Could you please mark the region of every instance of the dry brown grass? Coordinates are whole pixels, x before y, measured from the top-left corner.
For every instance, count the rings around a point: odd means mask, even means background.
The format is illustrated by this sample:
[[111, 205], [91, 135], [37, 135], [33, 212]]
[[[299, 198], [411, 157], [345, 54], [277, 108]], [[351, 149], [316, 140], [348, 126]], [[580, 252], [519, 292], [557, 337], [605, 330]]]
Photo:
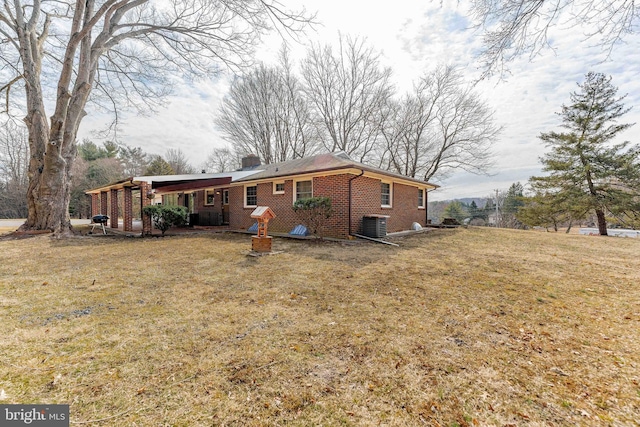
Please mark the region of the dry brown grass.
[[16, 230], [18, 228], [16, 227], [0, 226], [0, 236], [7, 234]]
[[373, 244], [316, 243], [276, 239], [273, 248], [284, 253], [256, 258], [248, 257], [249, 235], [207, 235], [144, 239], [99, 237], [55, 241], [46, 236], [14, 241], [0, 241], [0, 323], [4, 332], [0, 339], [0, 395], [6, 396], [2, 403], [70, 403], [72, 423], [109, 426], [308, 425], [558, 426], [585, 425], [638, 426], [640, 408], [640, 240], [472, 228], [438, 231], [398, 239], [399, 248]]

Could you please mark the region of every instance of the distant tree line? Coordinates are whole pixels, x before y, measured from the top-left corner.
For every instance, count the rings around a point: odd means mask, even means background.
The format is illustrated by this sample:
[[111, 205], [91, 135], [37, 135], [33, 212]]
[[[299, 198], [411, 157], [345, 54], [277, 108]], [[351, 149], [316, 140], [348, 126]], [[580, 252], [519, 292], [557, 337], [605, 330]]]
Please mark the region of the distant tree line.
[[[164, 156], [147, 154], [139, 147], [131, 147], [125, 144], [107, 141], [99, 145], [86, 138], [83, 142], [77, 144], [78, 152], [73, 169], [70, 205], [70, 213], [72, 217], [87, 218], [90, 214], [90, 201], [85, 191], [117, 181], [126, 177], [149, 175], [186, 174], [195, 173], [196, 169], [188, 162], [184, 153], [179, 149], [168, 149]], [[27, 214], [28, 163], [29, 159], [28, 148], [28, 135], [25, 127], [15, 121], [7, 121], [0, 128], [0, 218], [24, 218]]]
[[0, 218], [24, 218], [27, 214], [27, 204], [26, 195], [28, 184], [28, 178], [27, 174], [29, 158], [28, 135], [25, 128], [19, 124], [13, 121], [7, 121], [0, 128]]
[[473, 199], [469, 202], [462, 200], [454, 200], [430, 202], [428, 206], [429, 216], [432, 222], [438, 223], [447, 218], [453, 218], [461, 223], [480, 226], [494, 226], [508, 228], [524, 228], [525, 226], [517, 217], [518, 210], [524, 205], [522, 184], [518, 182], [511, 185], [508, 190], [497, 191], [494, 195]]

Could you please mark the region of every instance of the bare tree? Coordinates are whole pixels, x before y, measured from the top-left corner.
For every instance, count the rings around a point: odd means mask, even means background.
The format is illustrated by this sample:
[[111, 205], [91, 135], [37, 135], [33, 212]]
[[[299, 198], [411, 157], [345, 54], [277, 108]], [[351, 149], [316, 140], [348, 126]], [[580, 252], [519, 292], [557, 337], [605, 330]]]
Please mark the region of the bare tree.
[[478, 174], [487, 173], [492, 164], [490, 147], [501, 130], [496, 124], [492, 111], [480, 98], [471, 85], [465, 83], [460, 73], [451, 67], [438, 67], [434, 72], [423, 77], [414, 88], [413, 93], [407, 95], [400, 101], [391, 101], [386, 105], [384, 125], [381, 130], [384, 142], [384, 148], [381, 165], [398, 173], [427, 180], [442, 178], [459, 169]]
[[332, 152], [342, 150], [362, 161], [367, 160], [373, 152], [378, 142], [384, 103], [393, 95], [393, 87], [390, 81], [391, 69], [380, 67], [380, 54], [367, 44], [365, 39], [351, 38], [340, 35], [338, 48], [335, 52], [330, 45], [313, 45], [302, 65], [302, 72], [308, 97], [313, 106], [320, 131], [320, 136], [325, 148]]
[[304, 92], [304, 88], [300, 81], [293, 71], [293, 65], [290, 58], [288, 49], [284, 45], [279, 54], [279, 70], [281, 74], [281, 81], [282, 85], [277, 93], [278, 103], [281, 107], [278, 113], [281, 119], [277, 120], [276, 131], [280, 138], [288, 142], [291, 158], [300, 158], [316, 153], [319, 147], [319, 142], [317, 129], [314, 123], [308, 100]]
[[27, 177], [29, 157], [28, 148], [28, 136], [26, 128], [11, 120], [4, 123], [0, 128], [0, 217], [11, 218], [23, 218], [27, 215], [26, 202], [26, 194], [28, 182], [28, 177]]
[[[111, 106], [116, 112], [122, 100], [115, 97], [122, 93], [131, 106], [142, 106], [165, 94], [172, 75], [208, 75], [217, 70], [221, 63], [240, 64], [249, 54], [260, 36], [275, 25], [286, 31], [298, 31], [309, 22], [302, 14], [284, 12], [277, 0], [169, 0], [165, 2], [152, 2], [148, 0], [83, 0], [71, 1], [15, 0], [5, 2], [0, 12], [0, 70], [5, 79], [0, 85], [0, 93], [7, 98], [16, 91], [9, 91], [20, 82], [24, 82], [25, 105], [30, 151], [28, 202], [28, 218], [22, 229], [49, 229], [60, 235], [68, 233], [71, 228], [68, 209], [70, 197], [71, 171], [76, 154], [76, 135], [85, 112], [85, 107], [94, 88], [105, 95], [103, 107]], [[56, 87], [53, 112], [48, 120], [46, 96], [50, 87]]]
[[166, 152], [164, 157], [167, 162], [172, 168], [176, 174], [192, 174], [196, 172], [195, 168], [191, 165], [187, 159], [185, 153], [180, 149], [168, 149]]
[[496, 72], [503, 74], [505, 70], [505, 63], [522, 54], [529, 54], [531, 58], [549, 45], [548, 35], [549, 29], [557, 25], [577, 27], [581, 25], [586, 28], [585, 37], [594, 41], [609, 55], [616, 45], [622, 42], [625, 35], [635, 33], [640, 19], [640, 7], [637, 2], [628, 0], [487, 0], [473, 0], [471, 10], [480, 27], [484, 28], [484, 49], [482, 53], [486, 75]]
[[210, 152], [203, 166], [204, 170], [214, 173], [219, 173], [232, 171], [238, 169], [242, 163], [239, 155], [235, 151], [228, 147], [224, 147], [222, 148], [216, 148]]
[[298, 80], [293, 74], [287, 51], [283, 49], [280, 55], [280, 63], [278, 67], [271, 67], [261, 64], [246, 74], [235, 79], [215, 121], [216, 125], [233, 145], [236, 152], [241, 155], [251, 153], [259, 155], [262, 161], [268, 164], [303, 157], [314, 152], [315, 133], [308, 107]]

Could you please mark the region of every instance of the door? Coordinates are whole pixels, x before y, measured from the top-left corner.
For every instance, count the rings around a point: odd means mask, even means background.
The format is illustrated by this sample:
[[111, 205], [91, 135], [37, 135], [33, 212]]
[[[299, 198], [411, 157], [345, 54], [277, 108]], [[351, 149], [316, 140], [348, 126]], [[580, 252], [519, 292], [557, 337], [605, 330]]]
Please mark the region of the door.
[[222, 208], [223, 224], [229, 224], [229, 191], [228, 189], [224, 189], [222, 193]]

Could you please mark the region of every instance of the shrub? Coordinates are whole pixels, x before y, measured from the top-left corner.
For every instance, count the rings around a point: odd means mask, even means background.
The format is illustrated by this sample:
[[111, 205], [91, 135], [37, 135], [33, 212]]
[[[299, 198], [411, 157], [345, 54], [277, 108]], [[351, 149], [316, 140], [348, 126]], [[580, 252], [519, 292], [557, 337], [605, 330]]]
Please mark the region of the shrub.
[[169, 205], [152, 205], [143, 207], [143, 213], [150, 216], [155, 227], [161, 231], [163, 237], [166, 231], [173, 226], [180, 226], [185, 224], [187, 220], [188, 211], [186, 207]]
[[317, 237], [321, 237], [325, 227], [327, 219], [331, 217], [332, 213], [331, 199], [327, 197], [314, 197], [310, 198], [300, 199], [294, 203], [293, 208], [294, 211], [299, 214], [303, 223], [312, 234]]

